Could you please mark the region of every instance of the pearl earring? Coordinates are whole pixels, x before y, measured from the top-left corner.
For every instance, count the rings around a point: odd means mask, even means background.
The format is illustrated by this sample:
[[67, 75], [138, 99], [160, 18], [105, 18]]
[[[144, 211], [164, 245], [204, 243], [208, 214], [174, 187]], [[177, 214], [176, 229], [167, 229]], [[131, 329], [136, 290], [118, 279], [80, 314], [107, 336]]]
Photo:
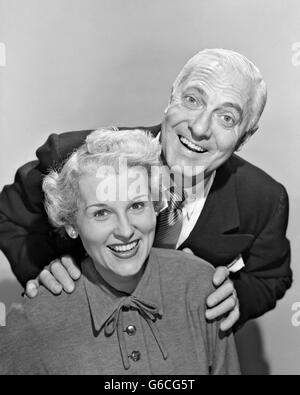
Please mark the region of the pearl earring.
[[72, 239], [76, 239], [78, 236], [77, 232], [74, 230], [72, 230], [71, 233], [71, 237]]

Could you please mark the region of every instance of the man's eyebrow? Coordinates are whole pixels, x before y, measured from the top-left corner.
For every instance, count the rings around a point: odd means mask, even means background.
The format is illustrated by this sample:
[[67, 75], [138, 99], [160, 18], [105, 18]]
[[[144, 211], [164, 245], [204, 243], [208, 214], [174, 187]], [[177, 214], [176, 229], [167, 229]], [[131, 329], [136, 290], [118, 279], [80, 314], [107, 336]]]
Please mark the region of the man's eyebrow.
[[192, 86], [187, 86], [185, 90], [191, 89], [195, 89], [194, 90], [198, 91], [199, 94], [205, 98], [203, 99], [207, 99], [208, 96], [206, 92], [200, 87], [196, 85], [190, 85]]
[[243, 111], [240, 105], [234, 103], [228, 102], [226, 102], [222, 104], [221, 107], [229, 107], [234, 109], [238, 112], [241, 117], [243, 116]]

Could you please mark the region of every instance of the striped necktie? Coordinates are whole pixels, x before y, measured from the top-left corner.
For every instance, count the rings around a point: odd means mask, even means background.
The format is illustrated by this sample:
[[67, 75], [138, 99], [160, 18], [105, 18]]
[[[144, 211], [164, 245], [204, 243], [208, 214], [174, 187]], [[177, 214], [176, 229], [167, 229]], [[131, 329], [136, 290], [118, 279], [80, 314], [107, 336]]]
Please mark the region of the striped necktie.
[[182, 210], [182, 206], [184, 202], [184, 190], [177, 191], [173, 185], [169, 191], [169, 198], [168, 207], [163, 210], [158, 217], [154, 247], [160, 248], [164, 248], [175, 249], [181, 232], [183, 220]]

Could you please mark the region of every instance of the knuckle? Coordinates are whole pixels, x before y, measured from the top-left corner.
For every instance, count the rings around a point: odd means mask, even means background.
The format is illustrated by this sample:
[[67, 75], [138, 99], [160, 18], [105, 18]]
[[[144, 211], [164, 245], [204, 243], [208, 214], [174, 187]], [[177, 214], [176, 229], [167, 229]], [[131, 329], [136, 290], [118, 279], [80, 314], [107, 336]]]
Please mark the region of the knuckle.
[[63, 256], [61, 259], [61, 262], [64, 264], [69, 264], [72, 260], [72, 259], [69, 255], [65, 255], [67, 256]]
[[29, 280], [26, 284], [26, 288], [28, 288], [35, 284], [34, 280]]
[[53, 262], [52, 261], [51, 267], [51, 271], [52, 273], [56, 271], [59, 271], [61, 268], [61, 262], [57, 260]]
[[233, 284], [231, 280], [227, 280], [226, 284], [226, 288], [228, 293], [233, 294], [235, 293], [235, 289]]
[[234, 296], [230, 297], [229, 302], [229, 304], [232, 310], [233, 309], [236, 307], [236, 301], [234, 297], [232, 297]]
[[43, 269], [39, 276], [39, 279], [43, 281], [43, 280], [49, 276], [49, 271], [47, 269]]
[[220, 272], [227, 278], [229, 275], [229, 271], [227, 267], [226, 266], [222, 266], [221, 268], [220, 266]]

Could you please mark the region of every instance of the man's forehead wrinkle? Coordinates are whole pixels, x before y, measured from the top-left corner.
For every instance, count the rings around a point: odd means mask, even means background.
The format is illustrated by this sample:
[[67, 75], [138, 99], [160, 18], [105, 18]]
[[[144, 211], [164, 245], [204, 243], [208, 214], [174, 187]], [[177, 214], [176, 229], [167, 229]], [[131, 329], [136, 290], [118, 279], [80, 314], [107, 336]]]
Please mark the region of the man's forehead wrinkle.
[[220, 59], [212, 58], [208, 59], [194, 59], [185, 70], [179, 84], [176, 86], [173, 99], [178, 100], [184, 91], [194, 87], [204, 91], [209, 97], [218, 97], [222, 96], [220, 100], [220, 104], [227, 102], [237, 105], [242, 108], [244, 114], [247, 114], [247, 105], [251, 102], [253, 94], [253, 82], [245, 74], [238, 70], [231, 64]]
[[246, 95], [248, 99], [249, 94], [248, 96], [245, 92], [249, 90], [247, 88], [246, 91], [242, 90], [240, 86], [234, 85], [224, 78], [220, 78], [216, 79], [212, 78], [208, 78], [205, 74], [197, 76], [186, 83], [184, 89], [195, 87], [195, 88], [199, 87], [200, 92], [202, 89], [206, 95], [213, 93], [217, 93], [222, 92], [225, 98], [227, 96], [231, 96], [241, 99]]

